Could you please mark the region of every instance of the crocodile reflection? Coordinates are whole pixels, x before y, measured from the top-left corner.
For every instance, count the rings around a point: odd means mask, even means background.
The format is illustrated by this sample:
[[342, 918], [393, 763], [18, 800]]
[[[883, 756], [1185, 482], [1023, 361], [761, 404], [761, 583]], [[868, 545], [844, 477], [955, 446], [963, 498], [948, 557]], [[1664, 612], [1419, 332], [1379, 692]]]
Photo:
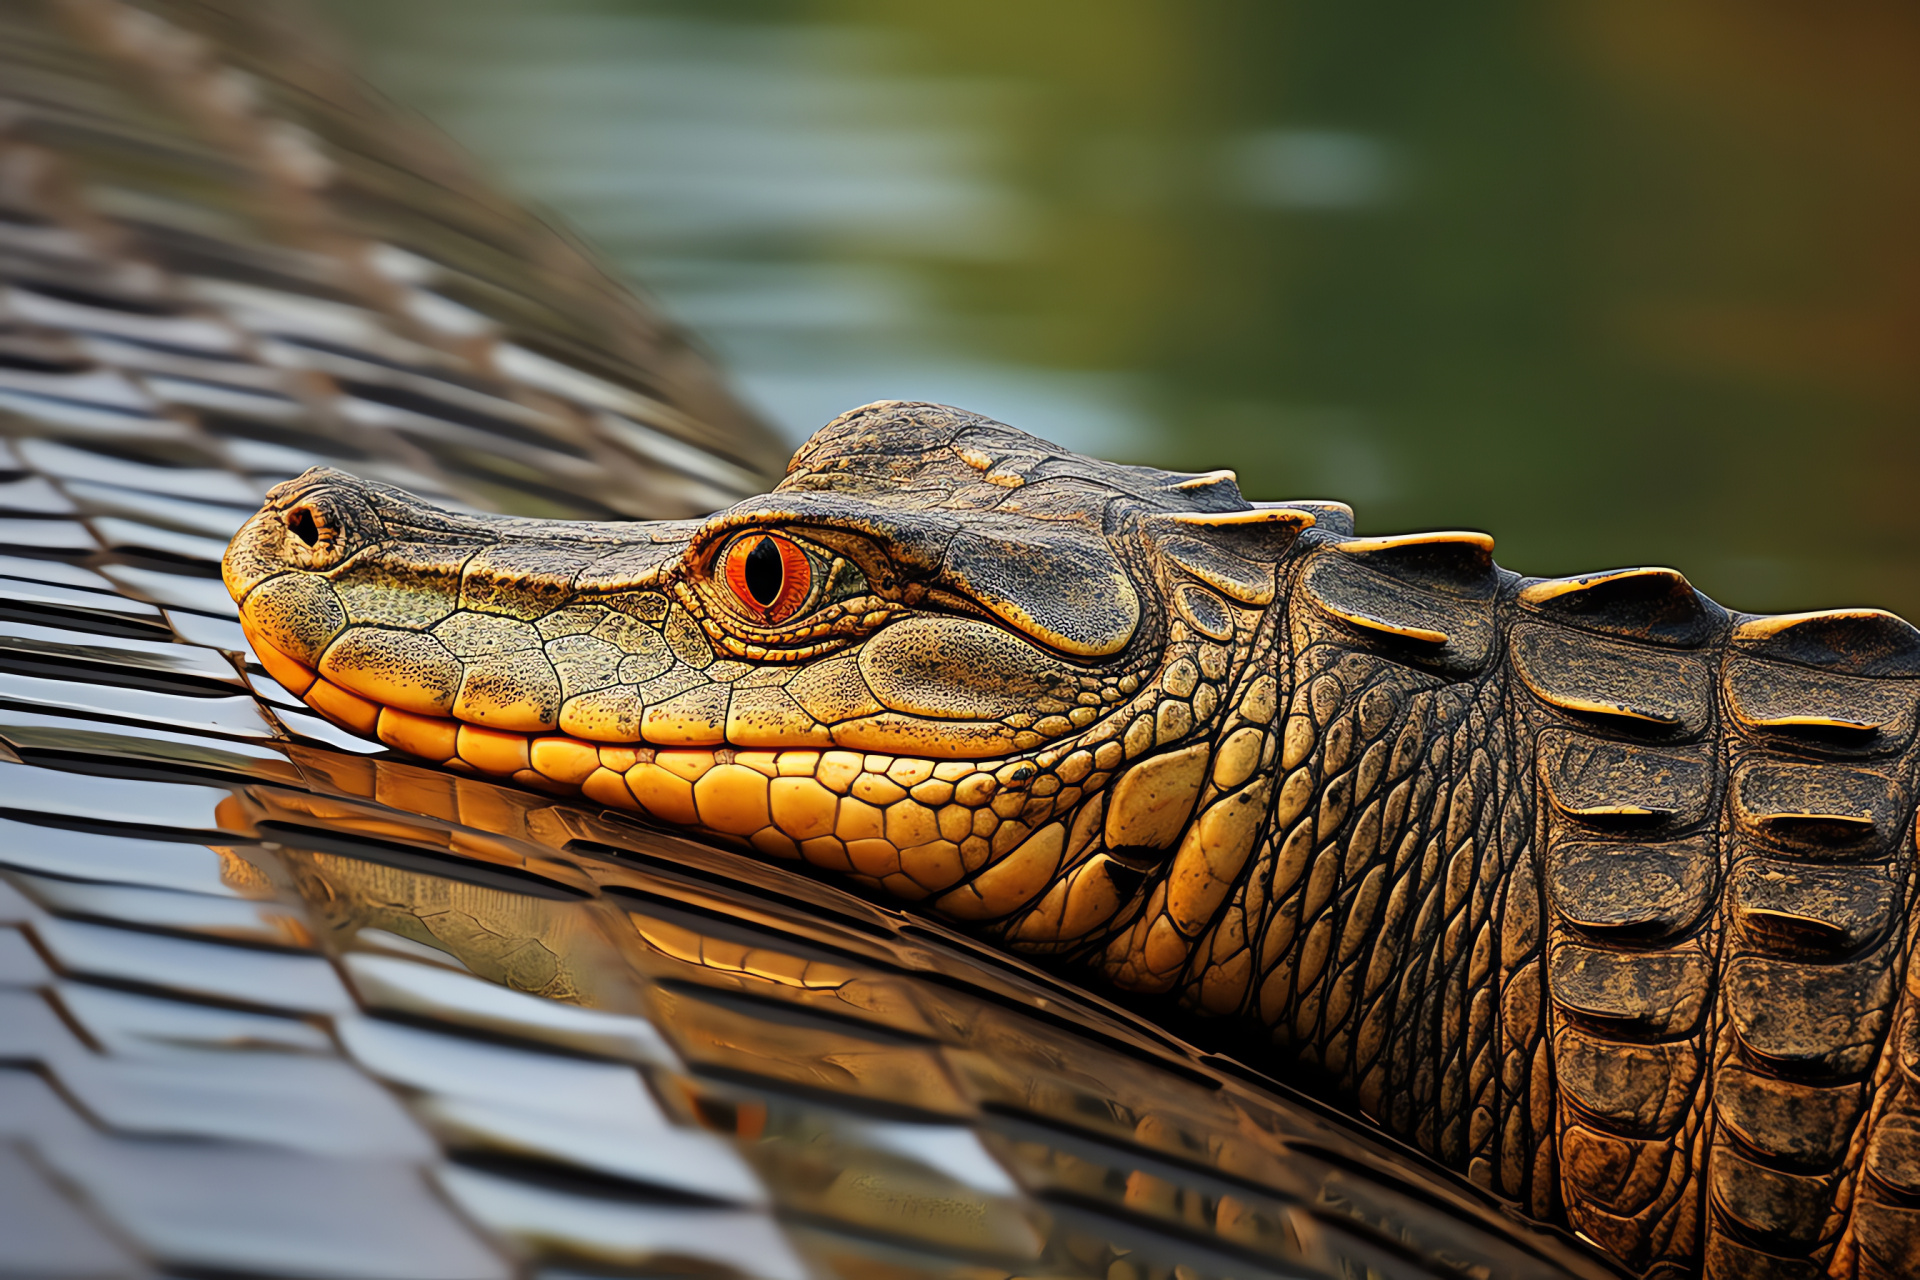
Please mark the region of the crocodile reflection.
[[[1407, 1179], [1393, 1154], [1376, 1151], [1229, 1078], [1197, 1078], [1138, 1021], [1088, 1003], [1037, 973], [999, 964], [980, 969], [960, 939], [806, 881], [523, 792], [388, 761], [292, 747], [304, 785], [247, 784], [216, 815], [232, 842], [207, 863], [230, 891], [296, 912], [313, 936], [290, 940], [337, 957], [357, 1000], [331, 1012], [334, 1032], [354, 1062], [401, 1091], [410, 1117], [455, 1161], [445, 1185], [457, 1204], [482, 1203], [489, 1170], [536, 1176], [573, 1194], [661, 1196], [692, 1225], [717, 1231], [737, 1207], [768, 1207], [806, 1226], [814, 1255], [858, 1267], [873, 1247], [835, 1232], [880, 1233], [901, 1260], [938, 1271], [947, 1255], [1047, 1274], [1247, 1276], [1399, 1267], [1407, 1254], [1494, 1274], [1547, 1277], [1562, 1271], [1472, 1225], [1482, 1211], [1443, 1184]], [[662, 1264], [673, 1256], [547, 1239], [539, 1247], [604, 1265]], [[740, 1256], [777, 1275], [788, 1247], [750, 1233]], [[229, 963], [203, 979], [245, 999], [245, 963]], [[273, 1027], [246, 1030], [260, 1046], [298, 1047]], [[1427, 1208], [1436, 1193], [1454, 1205], [1451, 1219]]]

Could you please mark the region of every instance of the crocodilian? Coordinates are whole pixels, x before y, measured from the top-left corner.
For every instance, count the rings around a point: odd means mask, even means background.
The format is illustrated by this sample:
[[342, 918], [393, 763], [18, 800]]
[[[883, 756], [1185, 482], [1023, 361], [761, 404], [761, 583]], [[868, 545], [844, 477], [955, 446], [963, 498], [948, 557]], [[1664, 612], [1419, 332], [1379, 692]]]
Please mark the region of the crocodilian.
[[1911, 782], [1920, 632], [1875, 609], [1761, 617], [1730, 614], [1661, 567], [1529, 581], [1497, 568], [1481, 533], [1359, 537], [1340, 503], [1249, 503], [1228, 471], [1189, 475], [1080, 458], [1004, 425], [942, 406], [887, 401], [844, 414], [802, 446], [776, 489], [700, 521], [567, 523], [449, 513], [390, 487], [320, 468], [279, 486], [231, 544], [223, 568], [250, 640], [273, 677], [335, 723], [423, 759], [617, 807], [773, 858], [838, 873], [1124, 992], [1152, 994], [1260, 1038], [1271, 1072], [1309, 1081], [1540, 1219], [1565, 1222], [1634, 1268], [1812, 1257], [1841, 1269], [1861, 1230], [1920, 1232], [1920, 1031], [1905, 977], [1912, 879]]

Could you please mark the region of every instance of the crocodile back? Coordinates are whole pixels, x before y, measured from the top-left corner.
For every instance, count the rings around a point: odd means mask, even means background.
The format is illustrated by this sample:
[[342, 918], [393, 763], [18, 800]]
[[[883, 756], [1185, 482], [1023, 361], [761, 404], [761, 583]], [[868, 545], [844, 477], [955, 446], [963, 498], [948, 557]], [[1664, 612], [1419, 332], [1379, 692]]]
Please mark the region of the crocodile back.
[[1920, 631], [1876, 609], [1768, 617], [1731, 616], [1669, 569], [1637, 569], [1528, 582], [1495, 569], [1478, 534], [1334, 542], [1304, 558], [1289, 622], [1294, 647], [1282, 793], [1271, 882], [1250, 884], [1237, 932], [1255, 941], [1257, 1021], [1369, 1114], [1542, 1217], [1563, 1219], [1636, 1272], [1754, 1276], [1907, 1275], [1914, 1249], [1916, 1059], [1908, 965], [1913, 887], [1913, 769]]

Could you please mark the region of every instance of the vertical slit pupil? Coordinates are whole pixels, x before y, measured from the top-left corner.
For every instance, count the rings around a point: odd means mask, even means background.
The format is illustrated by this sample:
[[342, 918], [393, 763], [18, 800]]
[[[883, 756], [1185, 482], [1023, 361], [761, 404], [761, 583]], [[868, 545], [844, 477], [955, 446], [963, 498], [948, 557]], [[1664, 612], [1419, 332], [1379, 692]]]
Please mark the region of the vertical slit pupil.
[[763, 608], [769, 608], [779, 599], [784, 581], [784, 561], [779, 548], [772, 538], [763, 536], [747, 555], [744, 562], [744, 579], [752, 598]]

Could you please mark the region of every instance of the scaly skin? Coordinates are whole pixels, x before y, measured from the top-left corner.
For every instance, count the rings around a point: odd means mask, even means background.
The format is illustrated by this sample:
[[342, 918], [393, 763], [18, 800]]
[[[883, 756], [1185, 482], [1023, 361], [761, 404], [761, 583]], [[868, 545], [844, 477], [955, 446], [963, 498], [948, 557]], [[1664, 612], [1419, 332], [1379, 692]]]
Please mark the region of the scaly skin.
[[319, 469], [277, 488], [227, 552], [225, 576], [262, 663], [334, 723], [424, 758], [629, 810], [776, 858], [806, 860], [1133, 993], [1163, 994], [1273, 1045], [1266, 1069], [1317, 1084], [1542, 1221], [1565, 1222], [1633, 1271], [1728, 1275], [1903, 1274], [1920, 1234], [1920, 1032], [1905, 985], [1912, 890], [1912, 771], [1920, 631], [1875, 610], [1754, 619], [1730, 616], [1665, 569], [1529, 583], [1494, 567], [1481, 534], [1359, 540], [1338, 503], [1253, 507], [1225, 473], [1181, 475], [1075, 457], [1001, 425], [938, 406], [886, 403], [845, 414], [801, 449], [779, 488], [699, 523], [569, 524], [448, 514], [392, 489]]

